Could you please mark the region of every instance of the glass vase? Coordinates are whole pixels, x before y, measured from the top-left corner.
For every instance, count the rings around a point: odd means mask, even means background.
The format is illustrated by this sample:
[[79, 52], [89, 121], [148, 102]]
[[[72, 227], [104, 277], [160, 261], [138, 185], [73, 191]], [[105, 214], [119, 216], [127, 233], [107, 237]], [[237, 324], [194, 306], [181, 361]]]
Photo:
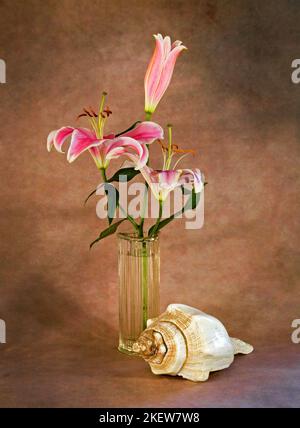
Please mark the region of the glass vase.
[[159, 240], [158, 236], [147, 238], [139, 238], [135, 234], [123, 233], [119, 233], [118, 235], [119, 301], [119, 351], [129, 354], [134, 354], [132, 347], [142, 331], [146, 328], [147, 319], [159, 316], [159, 295], [160, 273], [160, 259]]

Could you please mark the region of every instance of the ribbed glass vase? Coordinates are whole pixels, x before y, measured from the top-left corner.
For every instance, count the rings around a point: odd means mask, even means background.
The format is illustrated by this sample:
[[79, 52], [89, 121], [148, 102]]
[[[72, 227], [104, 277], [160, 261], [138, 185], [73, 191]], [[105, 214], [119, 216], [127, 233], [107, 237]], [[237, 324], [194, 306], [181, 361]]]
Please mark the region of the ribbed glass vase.
[[138, 238], [135, 234], [122, 233], [118, 233], [118, 256], [119, 278], [119, 351], [129, 354], [135, 354], [132, 350], [133, 344], [146, 327], [146, 323], [148, 319], [159, 315], [159, 295], [160, 273], [160, 259], [159, 240], [158, 236], [150, 238]]

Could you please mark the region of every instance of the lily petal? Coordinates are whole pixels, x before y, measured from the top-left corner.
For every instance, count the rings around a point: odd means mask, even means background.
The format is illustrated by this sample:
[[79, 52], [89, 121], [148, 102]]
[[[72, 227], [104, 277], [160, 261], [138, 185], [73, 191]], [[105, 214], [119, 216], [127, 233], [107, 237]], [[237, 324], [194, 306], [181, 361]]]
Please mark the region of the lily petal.
[[160, 78], [161, 73], [163, 68], [164, 54], [163, 39], [160, 33], [159, 35], [154, 35], [156, 43], [154, 52], [147, 69], [144, 81], [145, 91], [145, 109], [149, 109], [151, 112], [152, 101], [151, 96], [155, 91]]
[[204, 177], [200, 170], [198, 169], [184, 169], [182, 170], [181, 171], [180, 184], [192, 184], [196, 193], [200, 193], [203, 190], [204, 186]]
[[154, 195], [157, 199], [162, 201], [166, 200], [170, 192], [176, 188], [184, 184], [189, 184], [193, 185], [196, 193], [202, 192], [203, 186], [204, 178], [199, 169], [167, 170], [154, 170], [146, 165], [141, 169], [142, 174], [152, 191]]
[[163, 189], [173, 190], [174, 188], [179, 186], [178, 181], [181, 174], [181, 170], [166, 170], [158, 172], [158, 176], [160, 185]]
[[58, 130], [57, 130], [56, 134], [54, 138], [54, 146], [58, 152], [59, 152], [63, 153], [62, 148], [63, 145], [67, 138], [73, 133], [74, 129], [73, 127], [67, 126], [65, 127], [63, 127]]
[[57, 130], [55, 130], [50, 132], [47, 138], [47, 148], [48, 152], [50, 152], [52, 147], [54, 143], [54, 139], [57, 132]]
[[166, 36], [164, 39], [163, 43], [164, 51], [164, 58], [165, 60], [168, 56], [171, 50], [171, 40], [169, 36]]
[[96, 164], [98, 168], [103, 168], [103, 163], [99, 148], [98, 146], [94, 146], [89, 148], [89, 151]]
[[179, 46], [174, 47], [168, 56], [163, 67], [163, 70], [161, 74], [161, 77], [157, 86], [155, 92], [154, 98], [160, 100], [169, 86], [173, 73], [176, 61], [179, 55], [182, 51], [186, 49], [186, 47], [182, 45], [177, 45]]
[[172, 49], [178, 46], [182, 45], [182, 42], [178, 40], [177, 39], [174, 43], [173, 41], [172, 48]]
[[157, 139], [163, 139], [164, 133], [162, 127], [156, 123], [155, 122], [147, 121], [148, 122], [143, 122], [138, 124], [136, 127], [122, 135], [123, 137], [126, 136], [134, 139], [144, 144], [149, 144], [156, 140]]
[[156, 42], [155, 49], [147, 70], [144, 81], [145, 91], [145, 112], [152, 113], [155, 111], [156, 107], [170, 83], [177, 58], [182, 50], [186, 49], [186, 47], [182, 45], [182, 42], [177, 40], [171, 45], [171, 41], [169, 35], [164, 38], [160, 34], [154, 35]]
[[103, 142], [99, 148], [105, 166], [111, 159], [115, 159], [122, 155], [125, 155], [136, 164], [136, 169], [140, 169], [147, 163], [148, 157], [148, 151], [146, 147], [134, 139], [127, 136], [121, 136], [112, 140], [107, 140]]
[[156, 199], [159, 200], [160, 198], [160, 188], [157, 177], [155, 174], [155, 170], [154, 170], [146, 165], [142, 168], [141, 167], [141, 172], [145, 180], [149, 186]]
[[72, 135], [71, 142], [67, 155], [67, 159], [70, 163], [74, 161], [80, 154], [89, 149], [93, 147], [97, 146], [101, 144], [103, 140], [97, 139], [95, 133], [85, 128], [78, 128], [74, 130]]

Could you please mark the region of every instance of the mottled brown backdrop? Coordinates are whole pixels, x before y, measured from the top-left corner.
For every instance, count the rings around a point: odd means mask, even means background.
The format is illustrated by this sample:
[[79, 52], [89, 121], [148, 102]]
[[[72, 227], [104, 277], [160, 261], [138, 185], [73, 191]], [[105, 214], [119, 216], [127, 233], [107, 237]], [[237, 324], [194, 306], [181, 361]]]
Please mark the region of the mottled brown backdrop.
[[[299, 345], [291, 343], [292, 321], [300, 316], [300, 263], [299, 250], [300, 86], [291, 82], [291, 61], [300, 57], [300, 2], [295, 0], [245, 1], [185, 0], [44, 1], [30, 0], [0, 0], [0, 57], [7, 62], [7, 84], [0, 84], [1, 196], [1, 255], [0, 316], [7, 324], [7, 344], [0, 344], [0, 406], [294, 406], [299, 405]], [[197, 385], [177, 378], [155, 377], [141, 360], [119, 354], [116, 350], [118, 309], [116, 240], [113, 236], [89, 252], [88, 246], [105, 224], [96, 217], [94, 200], [83, 208], [83, 200], [99, 181], [97, 170], [87, 153], [70, 166], [63, 155], [47, 153], [45, 143], [48, 132], [63, 125], [75, 125], [75, 119], [83, 106], [97, 106], [102, 89], [109, 92], [109, 105], [113, 111], [109, 126], [113, 130], [121, 130], [143, 116], [143, 78], [154, 44], [152, 36], [157, 31], [183, 41], [188, 48], [178, 60], [172, 83], [153, 118], [161, 124], [173, 123], [175, 143], [197, 150], [197, 155], [184, 164], [202, 168], [208, 181], [205, 197], [205, 226], [201, 230], [187, 231], [179, 220], [164, 230], [161, 239], [161, 308], [172, 302], [191, 304], [220, 318], [231, 334], [251, 342], [257, 350], [253, 355], [239, 358], [229, 370], [214, 374], [207, 383]]]

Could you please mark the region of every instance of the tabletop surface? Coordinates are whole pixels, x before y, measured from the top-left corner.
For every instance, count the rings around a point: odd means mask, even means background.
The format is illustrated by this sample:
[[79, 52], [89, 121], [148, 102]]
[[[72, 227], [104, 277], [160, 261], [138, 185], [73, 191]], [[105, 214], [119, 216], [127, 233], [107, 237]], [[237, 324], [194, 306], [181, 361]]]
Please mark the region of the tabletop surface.
[[102, 338], [88, 337], [84, 339], [80, 336], [62, 338], [49, 343], [40, 342], [18, 347], [2, 346], [0, 369], [0, 407], [172, 407], [300, 407], [299, 383], [300, 375], [299, 352], [297, 345], [277, 346], [258, 346], [252, 354], [244, 356], [238, 356], [230, 368], [222, 371], [213, 373], [206, 383], [194, 383], [178, 377], [156, 376], [152, 374], [147, 364], [140, 358], [119, 353], [116, 348], [116, 338]]

